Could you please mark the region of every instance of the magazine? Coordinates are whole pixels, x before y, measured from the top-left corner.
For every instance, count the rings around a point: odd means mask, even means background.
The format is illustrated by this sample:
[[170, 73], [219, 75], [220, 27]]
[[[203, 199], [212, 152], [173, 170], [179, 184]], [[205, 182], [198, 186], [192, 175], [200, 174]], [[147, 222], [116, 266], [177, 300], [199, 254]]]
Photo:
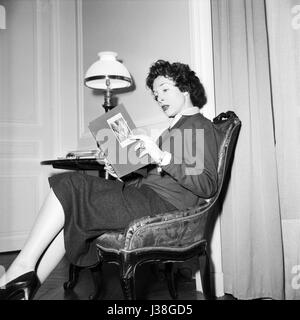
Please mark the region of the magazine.
[[135, 151], [135, 147], [138, 142], [129, 138], [133, 134], [136, 127], [132, 119], [125, 108], [123, 104], [120, 104], [103, 115], [95, 119], [89, 123], [89, 128], [96, 141], [98, 147], [103, 155], [112, 166], [119, 178], [131, 173], [151, 163], [149, 155], [145, 155], [139, 159], [139, 151]]

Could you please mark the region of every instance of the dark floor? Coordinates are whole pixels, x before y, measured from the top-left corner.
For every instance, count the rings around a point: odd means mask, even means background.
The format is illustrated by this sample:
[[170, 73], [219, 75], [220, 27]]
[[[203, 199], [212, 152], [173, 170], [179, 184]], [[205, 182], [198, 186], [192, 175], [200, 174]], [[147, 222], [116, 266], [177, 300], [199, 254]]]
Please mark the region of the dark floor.
[[[77, 286], [71, 291], [64, 291], [63, 284], [68, 278], [68, 262], [64, 258], [43, 284], [35, 296], [34, 300], [87, 300], [94, 290], [94, 286], [91, 275], [89, 270], [87, 269], [81, 271]], [[168, 291], [167, 284], [161, 271], [156, 265], [150, 264], [145, 264], [138, 268], [136, 272], [136, 291], [138, 300], [170, 300], [171, 298]], [[103, 288], [100, 299], [107, 300], [123, 300], [123, 296], [119, 280], [118, 266], [113, 264], [104, 264], [103, 269]], [[177, 272], [176, 281], [178, 293], [178, 299], [183, 300], [204, 300], [203, 296], [200, 292], [196, 292], [195, 280], [181, 275]], [[16, 256], [17, 252], [0, 253], [0, 264], [6, 269]], [[231, 295], [226, 295], [218, 299], [223, 300], [230, 300], [234, 299]]]

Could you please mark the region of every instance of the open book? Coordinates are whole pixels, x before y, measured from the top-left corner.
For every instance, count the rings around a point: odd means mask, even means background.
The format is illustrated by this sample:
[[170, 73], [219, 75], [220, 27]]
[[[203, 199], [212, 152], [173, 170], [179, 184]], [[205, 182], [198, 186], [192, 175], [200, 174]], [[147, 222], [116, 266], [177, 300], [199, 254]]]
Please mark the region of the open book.
[[129, 139], [136, 127], [133, 121], [124, 106], [121, 104], [99, 117], [89, 123], [89, 128], [97, 143], [98, 148], [101, 149], [102, 153], [110, 164], [111, 164], [116, 173], [120, 178], [143, 167], [151, 162], [150, 157], [146, 155], [139, 159], [139, 152], [134, 150], [137, 142]]

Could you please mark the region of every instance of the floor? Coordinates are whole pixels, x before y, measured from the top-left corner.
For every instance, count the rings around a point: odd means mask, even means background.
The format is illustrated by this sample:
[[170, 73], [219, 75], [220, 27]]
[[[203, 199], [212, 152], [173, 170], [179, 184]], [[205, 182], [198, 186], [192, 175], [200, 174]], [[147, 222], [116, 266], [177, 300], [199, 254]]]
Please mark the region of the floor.
[[[92, 278], [89, 270], [85, 269], [81, 271], [78, 283], [74, 289], [68, 291], [64, 290], [63, 285], [68, 278], [68, 262], [64, 258], [43, 284], [35, 296], [33, 300], [88, 300], [94, 289]], [[145, 264], [138, 268], [136, 274], [137, 285], [136, 290], [138, 300], [171, 300], [164, 276], [160, 268], [153, 264]], [[103, 289], [99, 298], [103, 300], [123, 300], [123, 296], [119, 280], [118, 266], [113, 264], [105, 264], [103, 267]], [[203, 294], [196, 291], [195, 280], [177, 272], [176, 275], [176, 282], [179, 300], [204, 300]], [[0, 264], [6, 269], [16, 256], [18, 252], [0, 253]], [[218, 298], [218, 300], [235, 300], [231, 295], [225, 295], [224, 297]]]

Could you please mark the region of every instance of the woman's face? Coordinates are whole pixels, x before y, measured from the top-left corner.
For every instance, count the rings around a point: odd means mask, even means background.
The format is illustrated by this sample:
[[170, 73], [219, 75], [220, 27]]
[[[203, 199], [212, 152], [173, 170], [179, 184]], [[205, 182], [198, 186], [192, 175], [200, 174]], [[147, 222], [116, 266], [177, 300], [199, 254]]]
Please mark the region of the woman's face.
[[186, 103], [187, 93], [182, 93], [179, 89], [175, 84], [173, 80], [162, 76], [158, 76], [153, 83], [153, 93], [157, 102], [162, 109], [168, 117], [173, 117], [186, 107]]

